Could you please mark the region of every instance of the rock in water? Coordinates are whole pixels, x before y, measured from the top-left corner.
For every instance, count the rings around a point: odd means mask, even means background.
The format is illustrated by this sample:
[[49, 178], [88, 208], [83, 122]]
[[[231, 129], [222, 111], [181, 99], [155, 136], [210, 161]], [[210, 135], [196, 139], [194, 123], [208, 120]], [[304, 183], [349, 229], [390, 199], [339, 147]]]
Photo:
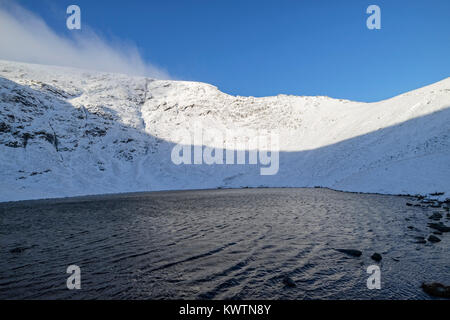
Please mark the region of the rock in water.
[[18, 248], [11, 249], [10, 252], [11, 253], [15, 254], [22, 253], [29, 248], [25, 247], [16, 247]]
[[438, 283], [434, 283], [430, 284], [423, 283], [421, 287], [424, 291], [425, 292], [430, 295], [435, 297], [446, 298], [450, 298], [450, 286], [446, 286], [442, 284]]
[[428, 226], [429, 227], [433, 229], [437, 230], [441, 232], [450, 232], [450, 227], [449, 227], [445, 225], [441, 222], [439, 223], [429, 223]]
[[382, 260], [382, 258], [381, 254], [377, 253], [374, 253], [371, 257], [373, 260], [378, 262]]
[[283, 283], [288, 287], [296, 287], [296, 285], [295, 281], [291, 278], [287, 276], [283, 279]]
[[352, 249], [336, 249], [337, 251], [350, 255], [350, 256], [359, 257], [362, 255], [362, 252], [358, 250]]
[[416, 243], [420, 244], [424, 244], [426, 243], [426, 239], [424, 237], [418, 236], [419, 237], [415, 237], [416, 241]]
[[440, 242], [441, 240], [441, 239], [433, 235], [431, 235], [428, 237], [428, 241], [435, 243]]
[[443, 217], [442, 214], [438, 213], [439, 212], [434, 212], [430, 217], [429, 215], [429, 219], [435, 220], [439, 220]]

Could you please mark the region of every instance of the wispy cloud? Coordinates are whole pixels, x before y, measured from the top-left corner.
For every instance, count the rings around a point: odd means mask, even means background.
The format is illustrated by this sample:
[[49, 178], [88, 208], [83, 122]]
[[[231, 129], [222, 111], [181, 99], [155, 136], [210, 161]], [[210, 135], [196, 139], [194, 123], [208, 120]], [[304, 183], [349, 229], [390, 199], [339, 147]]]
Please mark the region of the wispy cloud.
[[113, 45], [92, 31], [88, 31], [83, 25], [83, 31], [72, 37], [64, 36], [58, 34], [48, 26], [42, 18], [11, 1], [0, 0], [0, 59], [42, 64], [65, 66], [103, 71], [140, 75], [161, 79], [169, 79], [168, 73], [161, 69], [143, 60], [137, 48], [132, 45]]

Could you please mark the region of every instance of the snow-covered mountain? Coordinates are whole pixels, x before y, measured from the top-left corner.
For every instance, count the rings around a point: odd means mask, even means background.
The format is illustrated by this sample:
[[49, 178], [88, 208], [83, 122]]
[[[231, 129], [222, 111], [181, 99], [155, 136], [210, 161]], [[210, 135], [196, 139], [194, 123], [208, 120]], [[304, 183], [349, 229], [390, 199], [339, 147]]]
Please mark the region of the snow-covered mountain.
[[[16, 200], [141, 191], [242, 187], [306, 187], [319, 186], [348, 191], [400, 194], [426, 194], [445, 191], [444, 197], [450, 197], [450, 79], [376, 103], [364, 103], [320, 97], [281, 96], [262, 98], [230, 96], [207, 84], [181, 81], [159, 81], [146, 78], [65, 68], [0, 61], [0, 201]], [[227, 130], [242, 135], [250, 129], [254, 132], [276, 132], [279, 136], [279, 174], [267, 176], [260, 175], [260, 165], [175, 165], [170, 158], [176, 142], [188, 143], [191, 136], [181, 134], [181, 142], [173, 138], [181, 133], [192, 132], [201, 125], [204, 129], [204, 144], [218, 147], [225, 141], [214, 139], [217, 132]]]

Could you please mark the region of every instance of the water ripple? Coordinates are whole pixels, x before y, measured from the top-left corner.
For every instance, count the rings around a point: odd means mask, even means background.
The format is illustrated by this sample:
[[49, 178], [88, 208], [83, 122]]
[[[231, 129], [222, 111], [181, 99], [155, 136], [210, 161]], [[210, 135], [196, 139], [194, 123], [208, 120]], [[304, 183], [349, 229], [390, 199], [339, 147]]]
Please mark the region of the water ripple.
[[[405, 206], [412, 199], [405, 197], [345, 193], [322, 189], [248, 189], [237, 190], [171, 192], [93, 197], [76, 199], [32, 201], [0, 204], [0, 235], [2, 243], [0, 251], [0, 299], [412, 299], [430, 298], [420, 290], [421, 281], [436, 281], [450, 283], [449, 236], [444, 234], [439, 244], [416, 244], [416, 237], [427, 237], [431, 230], [426, 227], [431, 209]], [[376, 263], [369, 258], [373, 252], [380, 252], [384, 259], [379, 263], [382, 273], [382, 290], [367, 290], [367, 266]], [[66, 288], [66, 267], [72, 264], [80, 265], [82, 272], [82, 290], [71, 291]], [[347, 256], [333, 248], [351, 248], [361, 250], [364, 254], [358, 258]], [[287, 287], [283, 281], [287, 276], [296, 282], [296, 287]]]

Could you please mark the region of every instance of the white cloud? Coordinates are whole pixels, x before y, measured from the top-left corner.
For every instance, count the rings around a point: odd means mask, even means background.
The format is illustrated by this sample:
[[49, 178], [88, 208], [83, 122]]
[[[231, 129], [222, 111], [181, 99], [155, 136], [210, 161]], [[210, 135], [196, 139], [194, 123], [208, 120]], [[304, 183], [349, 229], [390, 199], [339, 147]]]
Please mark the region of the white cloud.
[[113, 46], [92, 31], [87, 31], [84, 25], [81, 32], [77, 31], [73, 37], [64, 37], [51, 30], [44, 20], [31, 12], [14, 3], [0, 0], [0, 59], [33, 63], [51, 65], [65, 66], [102, 71], [124, 73], [134, 75], [143, 75], [159, 79], [168, 79], [169, 75], [164, 71], [144, 61], [136, 47], [131, 45]]

